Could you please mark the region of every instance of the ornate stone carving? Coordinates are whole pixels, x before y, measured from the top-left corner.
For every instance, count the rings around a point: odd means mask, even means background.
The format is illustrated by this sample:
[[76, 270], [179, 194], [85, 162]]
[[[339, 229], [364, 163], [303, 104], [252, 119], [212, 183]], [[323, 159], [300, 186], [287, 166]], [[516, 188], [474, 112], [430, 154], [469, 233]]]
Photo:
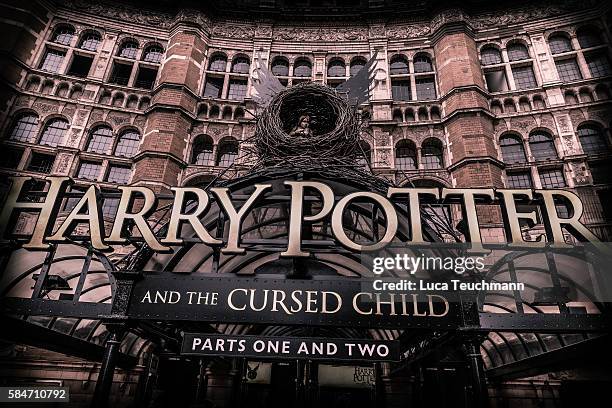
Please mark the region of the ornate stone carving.
[[67, 117], [70, 118], [73, 116], [76, 110], [76, 109], [75, 105], [69, 104], [68, 104], [62, 109], [61, 113]]
[[252, 26], [248, 26], [233, 24], [219, 24], [214, 26], [212, 32], [213, 36], [218, 37], [222, 37], [240, 39], [252, 39], [254, 35], [254, 29]]
[[56, 113], [59, 111], [59, 107], [57, 103], [53, 102], [36, 101], [31, 107], [40, 113], [45, 114]]
[[388, 26], [386, 29], [386, 34], [387, 38], [392, 39], [400, 39], [420, 37], [427, 36], [431, 31], [429, 24], [422, 22], [424, 23], [418, 23], [403, 25]]
[[443, 11], [437, 14], [431, 21], [431, 32], [435, 31], [443, 25], [448, 23], [453, 22], [467, 21], [467, 17], [461, 9], [457, 8], [451, 8]]
[[22, 95], [23, 96], [19, 96], [16, 100], [14, 106], [17, 107], [29, 106], [31, 102], [32, 98]]
[[198, 25], [206, 31], [210, 31], [212, 24], [210, 19], [206, 15], [201, 12], [197, 10], [189, 9], [181, 9], [175, 18], [174, 21], [175, 24], [179, 22], [188, 22], [193, 23]]
[[346, 41], [367, 40], [367, 29], [354, 27], [281, 27], [275, 28], [272, 38], [275, 40], [302, 41]]
[[570, 162], [570, 167], [574, 176], [574, 183], [577, 185], [581, 185], [589, 183], [589, 177], [584, 164], [577, 162]]
[[70, 130], [66, 144], [67, 147], [77, 148], [79, 143], [80, 136], [82, 131], [82, 129], [72, 127]]
[[94, 109], [91, 114], [90, 117], [89, 123], [91, 124], [92, 123], [98, 122], [103, 120], [104, 116], [104, 111], [98, 109]]
[[89, 111], [81, 109], [80, 108], [77, 112], [76, 119], [75, 117], [74, 124], [76, 126], [84, 126], [85, 122], [85, 118], [86, 119], [89, 112]]
[[116, 112], [112, 112], [108, 115], [107, 120], [112, 124], [115, 126], [121, 126], [130, 123], [130, 115], [122, 113]]
[[72, 0], [60, 0], [59, 3], [63, 6], [71, 10], [77, 10], [91, 14], [130, 22], [140, 24], [157, 26], [163, 28], [169, 28], [172, 22], [172, 15], [143, 9], [121, 4], [116, 2], [110, 3], [106, 3], [102, 1]]
[[385, 37], [385, 28], [384, 24], [374, 24], [369, 27], [369, 37], [372, 38], [380, 38]]
[[269, 25], [258, 25], [255, 30], [255, 36], [258, 37], [262, 37], [267, 38], [272, 37], [273, 31], [272, 27]]
[[72, 161], [73, 155], [69, 153], [60, 153], [57, 158], [55, 164], [56, 162], [56, 166], [55, 173], [59, 175], [67, 175], [69, 172]]

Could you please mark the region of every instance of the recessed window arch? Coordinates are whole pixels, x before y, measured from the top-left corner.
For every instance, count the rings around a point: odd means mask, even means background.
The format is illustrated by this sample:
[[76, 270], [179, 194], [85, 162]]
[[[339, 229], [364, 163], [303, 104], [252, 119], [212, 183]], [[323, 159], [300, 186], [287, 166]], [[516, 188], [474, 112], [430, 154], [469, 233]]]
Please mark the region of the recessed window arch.
[[344, 61], [340, 58], [332, 58], [329, 62], [327, 69], [327, 77], [342, 77], [346, 76], [346, 66]]
[[555, 33], [548, 38], [548, 42], [550, 50], [552, 54], [557, 54], [572, 51], [573, 49], [569, 36], [565, 33]]
[[227, 167], [231, 166], [234, 162], [238, 155], [238, 144], [237, 140], [231, 137], [223, 138], [219, 143], [218, 148], [218, 152], [216, 161], [216, 165], [223, 167]]
[[226, 70], [227, 64], [227, 57], [225, 54], [221, 53], [217, 52], [219, 53], [214, 53], [210, 58], [209, 64], [208, 66], [208, 70], [215, 71], [223, 72]]
[[577, 104], [578, 100], [574, 91], [569, 90], [564, 93], [564, 98], [565, 104], [570, 105]]
[[362, 57], [356, 57], [351, 60], [349, 69], [351, 77], [356, 75], [367, 63], [366, 59]]
[[499, 64], [503, 62], [502, 57], [501, 51], [496, 47], [492, 45], [485, 45], [481, 50], [481, 61], [483, 65]]
[[423, 142], [421, 150], [421, 167], [425, 169], [439, 169], [443, 167], [443, 147], [442, 143], [439, 139], [435, 138], [428, 138]]
[[101, 35], [94, 31], [87, 31], [80, 37], [78, 48], [94, 52], [97, 51], [98, 47], [101, 42]]
[[10, 135], [10, 139], [23, 142], [33, 142], [38, 126], [39, 117], [34, 113], [29, 112], [27, 113], [23, 113], [17, 117], [17, 118], [14, 122]]
[[94, 128], [90, 133], [89, 139], [86, 147], [86, 151], [91, 152], [103, 154], [107, 154], [112, 146], [113, 138], [112, 130], [109, 126], [101, 125]]
[[55, 118], [50, 120], [45, 124], [40, 141], [40, 144], [44, 145], [48, 145], [54, 147], [58, 145], [63, 138], [65, 133], [69, 126], [68, 121], [64, 119], [60, 118]]
[[55, 28], [51, 37], [51, 41], [59, 44], [66, 45], [70, 45], [71, 41], [75, 34], [75, 30], [72, 26], [65, 24], [61, 24]]
[[428, 54], [421, 53], [415, 55], [413, 60], [414, 72], [417, 73], [424, 73], [433, 71], [433, 66], [431, 58]]
[[409, 72], [409, 68], [408, 61], [406, 57], [402, 55], [396, 55], [391, 58], [389, 68], [391, 75], [406, 74], [410, 73]]
[[164, 48], [159, 44], [151, 44], [145, 48], [142, 59], [143, 61], [153, 63], [160, 63], [163, 57], [164, 52]]
[[510, 164], [515, 163], [523, 163], [527, 161], [524, 147], [523, 142], [520, 136], [513, 134], [505, 134], [500, 137], [499, 142], [501, 150], [502, 156], [503, 161]]
[[311, 62], [307, 59], [303, 58], [299, 58], [294, 64], [294, 67], [293, 76], [298, 77], [311, 77], [312, 75], [312, 66]]
[[244, 74], [248, 74], [250, 70], [250, 62], [249, 58], [243, 55], [238, 55], [240, 56], [237, 56], [233, 59], [231, 68], [231, 72], [235, 73]]
[[273, 75], [278, 76], [288, 76], [289, 74], [289, 61], [284, 57], [276, 57], [272, 60], [271, 69]]
[[403, 170], [413, 170], [417, 168], [417, 152], [415, 143], [413, 141], [406, 139], [398, 141], [395, 147], [395, 164], [396, 168]]
[[140, 136], [139, 132], [134, 129], [129, 129], [122, 132], [119, 137], [114, 153], [118, 156], [129, 157], [133, 157], [138, 151], [139, 146], [140, 142]]
[[602, 128], [600, 126], [589, 123], [580, 125], [577, 130], [577, 134], [581, 144], [584, 153], [588, 155], [606, 152], [608, 148]]
[[399, 122], [403, 122], [403, 118], [402, 111], [399, 109], [395, 109], [394, 108], [392, 117], [394, 121]]
[[133, 39], [127, 39], [122, 42], [117, 55], [124, 58], [135, 59], [137, 55], [138, 51], [139, 45], [137, 41]]
[[507, 52], [509, 61], [516, 61], [528, 59], [530, 58], [529, 53], [527, 47], [523, 44], [519, 42], [514, 42], [507, 45]]
[[594, 27], [590, 26], [585, 26], [587, 27], [582, 27], [578, 29], [576, 35], [581, 48], [588, 48], [600, 45], [603, 43], [601, 36], [598, 30]]
[[206, 135], [200, 135], [195, 138], [193, 145], [191, 160], [190, 159], [191, 164], [200, 165], [212, 165], [214, 157], [213, 154], [213, 140], [210, 136]]
[[553, 137], [546, 131], [539, 130], [531, 133], [529, 137], [529, 144], [531, 152], [533, 157], [536, 161], [554, 159], [558, 158], [557, 152], [554, 144]]

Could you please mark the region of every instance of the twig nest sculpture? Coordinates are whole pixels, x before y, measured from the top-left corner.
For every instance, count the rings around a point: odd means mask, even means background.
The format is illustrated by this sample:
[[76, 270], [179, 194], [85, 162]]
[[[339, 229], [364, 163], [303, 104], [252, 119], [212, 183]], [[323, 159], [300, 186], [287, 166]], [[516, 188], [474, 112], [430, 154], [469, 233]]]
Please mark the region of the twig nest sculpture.
[[320, 164], [326, 162], [354, 164], [361, 153], [358, 146], [361, 130], [356, 107], [350, 106], [344, 95], [339, 95], [335, 90], [325, 85], [310, 82], [296, 85], [282, 91], [275, 95], [266, 108], [258, 115], [254, 144], [261, 161], [269, 165], [290, 162], [297, 165], [314, 161]]

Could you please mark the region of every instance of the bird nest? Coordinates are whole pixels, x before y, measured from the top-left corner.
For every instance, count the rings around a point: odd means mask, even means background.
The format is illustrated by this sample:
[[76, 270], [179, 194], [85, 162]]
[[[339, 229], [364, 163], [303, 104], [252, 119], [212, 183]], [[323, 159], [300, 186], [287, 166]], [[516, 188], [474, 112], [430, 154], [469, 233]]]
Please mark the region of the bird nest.
[[[280, 92], [272, 98], [269, 104], [258, 117], [255, 136], [253, 141], [255, 149], [261, 161], [267, 165], [283, 163], [291, 163], [299, 167], [299, 163], [320, 164], [327, 162], [355, 164], [362, 153], [358, 147], [361, 133], [361, 127], [356, 107], [351, 106], [345, 98], [329, 87], [310, 82], [296, 85]], [[309, 118], [309, 130], [297, 129], [305, 117]]]

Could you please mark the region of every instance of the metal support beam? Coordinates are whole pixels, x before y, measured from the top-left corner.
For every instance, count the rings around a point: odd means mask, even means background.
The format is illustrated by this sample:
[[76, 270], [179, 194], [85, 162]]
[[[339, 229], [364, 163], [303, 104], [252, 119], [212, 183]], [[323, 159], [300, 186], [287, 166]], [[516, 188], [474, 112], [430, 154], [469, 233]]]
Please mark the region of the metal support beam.
[[91, 405], [92, 408], [106, 408], [108, 405], [108, 399], [110, 394], [110, 390], [113, 382], [114, 373], [119, 353], [119, 348], [123, 337], [126, 331], [125, 325], [121, 324], [111, 324], [105, 325], [109, 331], [110, 335], [105, 342], [105, 350], [94, 393]]

